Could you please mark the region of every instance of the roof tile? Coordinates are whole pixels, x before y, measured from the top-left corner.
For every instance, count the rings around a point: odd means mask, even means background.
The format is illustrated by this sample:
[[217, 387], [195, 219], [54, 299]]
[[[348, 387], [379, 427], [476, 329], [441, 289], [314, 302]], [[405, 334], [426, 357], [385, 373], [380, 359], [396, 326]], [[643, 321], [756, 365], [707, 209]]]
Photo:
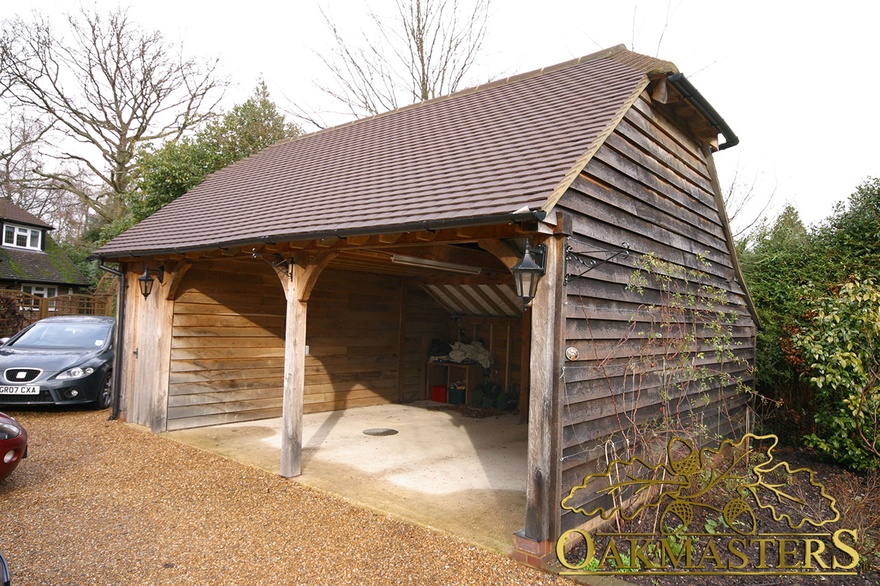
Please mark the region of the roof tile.
[[630, 52], [620, 46], [584, 58], [474, 88], [281, 143], [216, 172], [191, 191], [100, 248], [95, 255], [108, 257], [191, 250], [257, 242], [263, 238], [280, 241], [344, 232], [348, 234], [444, 221], [464, 222], [475, 217], [507, 216], [524, 207], [534, 211], [546, 205], [588, 153], [593, 152], [625, 107], [645, 86], [649, 72], [677, 72], [673, 64]]

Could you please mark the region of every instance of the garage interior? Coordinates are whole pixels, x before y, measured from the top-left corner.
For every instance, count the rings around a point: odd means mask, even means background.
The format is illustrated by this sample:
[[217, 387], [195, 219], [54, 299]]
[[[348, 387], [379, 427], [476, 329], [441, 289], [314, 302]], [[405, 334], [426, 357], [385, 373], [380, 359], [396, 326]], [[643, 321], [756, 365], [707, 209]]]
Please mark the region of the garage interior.
[[[521, 300], [515, 296], [511, 272], [494, 256], [472, 243], [386, 249], [357, 249], [340, 252], [321, 274], [310, 298], [307, 314], [302, 475], [295, 480], [367, 507], [442, 530], [497, 551], [510, 553], [513, 533], [522, 528], [526, 512], [528, 343]], [[178, 288], [175, 303], [166, 436], [279, 474], [283, 377], [285, 300], [270, 258], [255, 253], [251, 259], [215, 259], [193, 264]], [[450, 349], [485, 350], [492, 362], [450, 361]]]

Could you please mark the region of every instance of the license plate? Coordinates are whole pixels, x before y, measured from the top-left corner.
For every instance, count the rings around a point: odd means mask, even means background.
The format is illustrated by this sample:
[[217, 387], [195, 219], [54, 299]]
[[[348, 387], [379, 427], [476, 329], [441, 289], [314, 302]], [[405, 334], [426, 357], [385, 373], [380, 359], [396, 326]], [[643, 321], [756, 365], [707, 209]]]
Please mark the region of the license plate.
[[40, 387], [32, 385], [30, 386], [0, 386], [0, 394], [15, 395], [38, 395], [40, 392]]

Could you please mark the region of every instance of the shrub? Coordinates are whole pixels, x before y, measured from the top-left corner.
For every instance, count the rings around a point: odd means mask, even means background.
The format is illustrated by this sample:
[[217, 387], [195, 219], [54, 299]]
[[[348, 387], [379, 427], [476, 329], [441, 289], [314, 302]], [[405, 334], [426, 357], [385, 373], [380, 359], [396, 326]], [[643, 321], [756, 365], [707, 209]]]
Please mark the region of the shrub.
[[815, 309], [808, 314], [805, 322], [792, 337], [793, 344], [801, 353], [807, 364], [806, 375], [815, 390], [815, 419], [818, 431], [805, 437], [807, 444], [852, 470], [872, 470], [880, 468], [880, 354], [880, 289], [873, 279], [853, 278], [821, 295], [815, 295]]

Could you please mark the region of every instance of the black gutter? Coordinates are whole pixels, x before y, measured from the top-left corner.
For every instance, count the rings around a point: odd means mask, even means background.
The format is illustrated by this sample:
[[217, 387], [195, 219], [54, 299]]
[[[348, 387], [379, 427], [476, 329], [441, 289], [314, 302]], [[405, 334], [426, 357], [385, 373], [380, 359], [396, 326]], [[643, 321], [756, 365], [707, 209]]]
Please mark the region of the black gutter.
[[[99, 268], [103, 270], [119, 277], [119, 284], [117, 306], [117, 318], [116, 339], [114, 343], [113, 390], [111, 413], [109, 420], [114, 420], [118, 419], [120, 411], [122, 361], [123, 351], [122, 345], [125, 319], [125, 290], [126, 288], [124, 272], [108, 267], [103, 264], [103, 259], [99, 257]], [[124, 265], [122, 267], [124, 271]]]
[[335, 237], [340, 239], [348, 237], [411, 232], [426, 230], [435, 231], [439, 229], [526, 222], [531, 221], [541, 221], [548, 215], [542, 210], [530, 210], [523, 212], [518, 212], [497, 216], [483, 216], [409, 223], [403, 224], [318, 232], [269, 235], [188, 247], [180, 247], [165, 249], [136, 250], [104, 252], [100, 256], [94, 255], [88, 258], [103, 258], [149, 256], [168, 254], [176, 254], [221, 248], [230, 248], [239, 246], [322, 239]]
[[739, 143], [739, 139], [726, 122], [691, 83], [679, 72], [668, 77], [669, 81], [682, 95], [686, 99], [703, 115], [714, 128], [718, 129], [724, 137], [726, 141], [718, 147], [718, 150], [723, 150], [735, 146]]

